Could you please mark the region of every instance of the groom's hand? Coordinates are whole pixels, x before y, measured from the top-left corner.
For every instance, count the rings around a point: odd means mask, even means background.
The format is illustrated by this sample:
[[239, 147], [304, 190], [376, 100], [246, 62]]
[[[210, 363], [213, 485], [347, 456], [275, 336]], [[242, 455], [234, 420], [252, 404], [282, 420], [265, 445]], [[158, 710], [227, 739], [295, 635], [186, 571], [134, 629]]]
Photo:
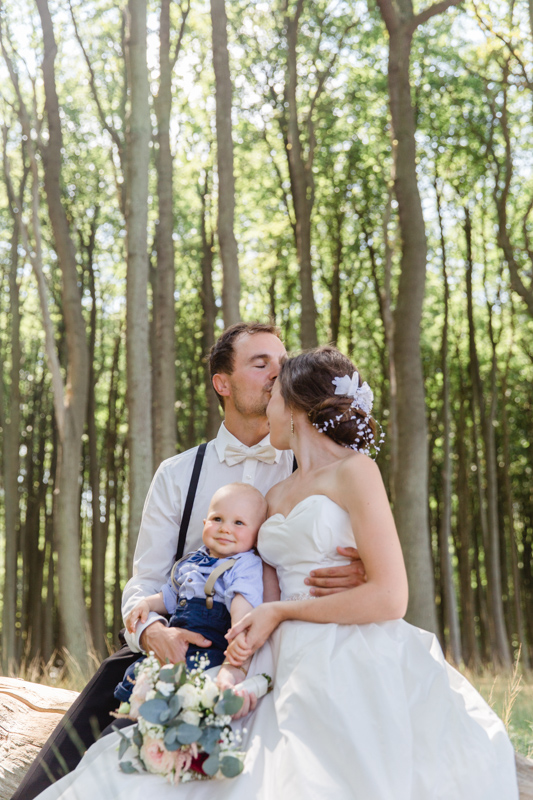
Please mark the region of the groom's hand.
[[337, 552], [341, 555], [351, 559], [351, 564], [314, 570], [310, 574], [305, 580], [306, 584], [311, 587], [310, 594], [317, 596], [323, 596], [347, 590], [366, 582], [367, 578], [365, 568], [356, 548], [350, 547], [337, 547]]
[[161, 664], [170, 663], [176, 663], [184, 661], [188, 650], [189, 643], [204, 647], [210, 646], [212, 642], [198, 633], [174, 627], [167, 627], [159, 622], [154, 622], [142, 632], [140, 639], [140, 645], [146, 653], [153, 652]]

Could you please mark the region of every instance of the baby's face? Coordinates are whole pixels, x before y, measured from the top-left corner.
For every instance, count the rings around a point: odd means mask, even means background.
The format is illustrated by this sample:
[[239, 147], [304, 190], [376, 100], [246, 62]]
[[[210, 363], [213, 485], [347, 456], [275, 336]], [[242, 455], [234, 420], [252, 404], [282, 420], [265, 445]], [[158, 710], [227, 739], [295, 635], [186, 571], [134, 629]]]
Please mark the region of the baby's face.
[[258, 530], [264, 519], [252, 494], [245, 491], [234, 491], [219, 495], [215, 495], [210, 505], [207, 518], [204, 522], [203, 539], [204, 544], [209, 548], [211, 556], [218, 558], [223, 558], [249, 550], [256, 545]]

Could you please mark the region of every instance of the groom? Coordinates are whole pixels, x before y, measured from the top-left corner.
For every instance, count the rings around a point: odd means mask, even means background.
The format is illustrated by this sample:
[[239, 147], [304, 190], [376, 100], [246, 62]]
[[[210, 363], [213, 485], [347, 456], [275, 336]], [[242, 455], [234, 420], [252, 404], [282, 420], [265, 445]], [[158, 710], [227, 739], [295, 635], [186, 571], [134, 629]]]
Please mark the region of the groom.
[[[293, 466], [293, 453], [276, 451], [269, 443], [266, 410], [273, 384], [286, 353], [275, 326], [257, 323], [237, 323], [223, 332], [210, 352], [210, 369], [214, 388], [223, 406], [225, 419], [215, 439], [208, 443], [193, 504], [184, 552], [196, 549], [201, 545], [201, 534], [210, 499], [216, 490], [225, 484], [242, 481], [254, 485], [264, 494], [274, 485], [289, 475]], [[211, 643], [198, 633], [167, 626], [167, 620], [152, 613], [144, 625], [139, 625], [135, 634], [125, 634], [129, 644], [105, 660], [46, 743], [11, 800], [31, 800], [59, 777], [74, 769], [84, 751], [112, 721], [110, 714], [118, 705], [112, 694], [116, 685], [122, 678], [125, 668], [137, 658], [139, 650], [153, 651], [163, 663], [168, 659], [172, 663], [184, 660], [190, 642], [206, 647]], [[146, 499], [134, 560], [133, 576], [124, 589], [122, 610], [124, 617], [140, 598], [158, 591], [167, 579], [175, 557], [183, 511], [197, 450], [193, 449], [162, 462], [156, 473]], [[320, 595], [348, 588], [362, 582], [364, 571], [354, 548], [345, 548], [339, 551], [353, 560], [351, 565], [343, 567], [317, 570], [307, 578], [311, 593]]]

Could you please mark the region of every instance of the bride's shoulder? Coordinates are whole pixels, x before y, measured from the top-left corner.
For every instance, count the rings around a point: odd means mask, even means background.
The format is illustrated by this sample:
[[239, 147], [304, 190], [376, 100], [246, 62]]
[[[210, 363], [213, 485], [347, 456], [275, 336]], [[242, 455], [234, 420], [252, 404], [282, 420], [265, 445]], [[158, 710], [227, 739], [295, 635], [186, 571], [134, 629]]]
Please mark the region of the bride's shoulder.
[[357, 452], [353, 452], [339, 462], [337, 468], [337, 480], [351, 484], [355, 481], [364, 483], [377, 481], [382, 482], [380, 470], [375, 461], [365, 454]]

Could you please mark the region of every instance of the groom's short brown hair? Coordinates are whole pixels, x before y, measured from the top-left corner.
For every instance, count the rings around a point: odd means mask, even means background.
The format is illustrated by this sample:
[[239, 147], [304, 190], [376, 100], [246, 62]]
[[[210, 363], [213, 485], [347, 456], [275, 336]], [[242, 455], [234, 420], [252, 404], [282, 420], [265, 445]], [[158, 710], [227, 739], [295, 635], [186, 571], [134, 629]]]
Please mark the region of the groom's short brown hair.
[[[208, 357], [211, 379], [215, 374], [224, 373], [230, 376], [234, 369], [234, 345], [238, 338], [243, 334], [269, 333], [281, 339], [281, 333], [278, 327], [273, 324], [256, 322], [238, 322], [224, 330], [220, 336], [211, 348]], [[224, 404], [223, 398], [216, 393], [223, 408]]]

